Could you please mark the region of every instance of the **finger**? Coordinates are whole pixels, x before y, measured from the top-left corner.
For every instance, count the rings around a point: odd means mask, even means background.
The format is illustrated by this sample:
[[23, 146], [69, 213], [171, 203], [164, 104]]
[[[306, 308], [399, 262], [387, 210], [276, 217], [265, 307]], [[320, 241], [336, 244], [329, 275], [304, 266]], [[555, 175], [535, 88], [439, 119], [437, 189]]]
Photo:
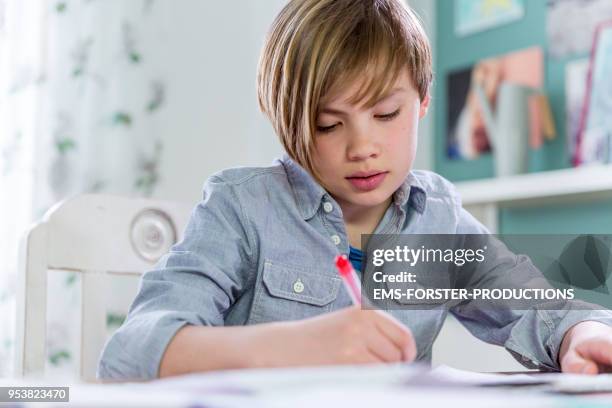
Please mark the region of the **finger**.
[[378, 358], [380, 362], [385, 362], [387, 363], [403, 361], [403, 350], [395, 344], [387, 337], [378, 330], [375, 330], [370, 334], [366, 340], [366, 345], [369, 352], [370, 352]]
[[384, 362], [380, 357], [373, 352], [367, 347], [363, 352], [356, 356], [352, 361], [348, 362], [350, 364], [379, 364]]
[[612, 366], [612, 340], [603, 338], [601, 339], [595, 339], [586, 341], [577, 345], [575, 351], [580, 357], [586, 360], [592, 361], [595, 365], [608, 366], [608, 367]]
[[584, 358], [574, 351], [568, 351], [568, 352], [561, 363], [562, 372], [566, 373], [583, 374], [598, 374], [598, 367], [594, 362]]
[[412, 361], [416, 358], [417, 350], [413, 335], [409, 328], [408, 328], [390, 315], [382, 311], [376, 310], [377, 318], [375, 319], [375, 323], [378, 330], [386, 336], [398, 349], [402, 351], [404, 361]]

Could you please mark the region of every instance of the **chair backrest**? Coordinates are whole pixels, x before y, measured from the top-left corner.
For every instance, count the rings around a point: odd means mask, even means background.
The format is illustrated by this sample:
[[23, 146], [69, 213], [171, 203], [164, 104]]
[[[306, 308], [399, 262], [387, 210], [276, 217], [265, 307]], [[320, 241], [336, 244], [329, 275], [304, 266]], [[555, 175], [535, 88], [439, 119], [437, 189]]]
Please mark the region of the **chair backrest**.
[[107, 288], [112, 275], [127, 275], [138, 276], [150, 268], [177, 240], [181, 239], [192, 208], [190, 204], [174, 202], [93, 194], [75, 196], [58, 204], [47, 212], [43, 220], [30, 228], [22, 240], [20, 248], [17, 294], [16, 357], [15, 375], [44, 376], [46, 351], [47, 305], [47, 274], [57, 270], [78, 272], [81, 276], [81, 318], [78, 362], [80, 379], [86, 381], [95, 380], [96, 365], [106, 337]]

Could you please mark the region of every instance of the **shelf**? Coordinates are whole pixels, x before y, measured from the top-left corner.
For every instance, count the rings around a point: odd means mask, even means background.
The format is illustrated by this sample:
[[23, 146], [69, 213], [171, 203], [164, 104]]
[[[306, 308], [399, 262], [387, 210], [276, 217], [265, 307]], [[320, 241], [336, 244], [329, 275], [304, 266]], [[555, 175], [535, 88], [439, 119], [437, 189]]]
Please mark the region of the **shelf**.
[[455, 183], [457, 190], [462, 197], [463, 205], [509, 204], [522, 203], [535, 204], [553, 199], [557, 200], [573, 198], [586, 198], [590, 199], [608, 196], [612, 197], [612, 165], [604, 165], [600, 164], [567, 169], [526, 174], [502, 178], [496, 178]]

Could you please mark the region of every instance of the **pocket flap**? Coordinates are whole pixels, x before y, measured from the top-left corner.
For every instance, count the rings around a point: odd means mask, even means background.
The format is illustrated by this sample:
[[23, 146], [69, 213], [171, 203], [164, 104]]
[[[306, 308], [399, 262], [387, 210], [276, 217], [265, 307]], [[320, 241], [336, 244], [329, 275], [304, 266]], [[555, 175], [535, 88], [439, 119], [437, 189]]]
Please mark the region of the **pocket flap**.
[[265, 261], [263, 273], [263, 281], [267, 289], [272, 296], [319, 306], [323, 306], [334, 300], [337, 296], [341, 281], [339, 277], [308, 272], [302, 268], [269, 261]]

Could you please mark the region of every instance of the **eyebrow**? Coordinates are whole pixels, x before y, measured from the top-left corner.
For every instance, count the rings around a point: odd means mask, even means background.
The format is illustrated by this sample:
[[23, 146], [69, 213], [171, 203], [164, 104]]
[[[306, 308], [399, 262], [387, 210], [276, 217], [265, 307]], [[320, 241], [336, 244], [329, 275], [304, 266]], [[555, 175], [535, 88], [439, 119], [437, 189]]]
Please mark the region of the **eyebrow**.
[[[375, 102], [375, 104], [377, 104], [389, 98], [397, 93], [406, 91], [406, 89], [402, 87], [397, 87], [399, 88], [395, 88]], [[345, 114], [345, 112], [333, 108], [325, 107], [318, 112], [320, 113], [324, 113], [341, 115]]]

